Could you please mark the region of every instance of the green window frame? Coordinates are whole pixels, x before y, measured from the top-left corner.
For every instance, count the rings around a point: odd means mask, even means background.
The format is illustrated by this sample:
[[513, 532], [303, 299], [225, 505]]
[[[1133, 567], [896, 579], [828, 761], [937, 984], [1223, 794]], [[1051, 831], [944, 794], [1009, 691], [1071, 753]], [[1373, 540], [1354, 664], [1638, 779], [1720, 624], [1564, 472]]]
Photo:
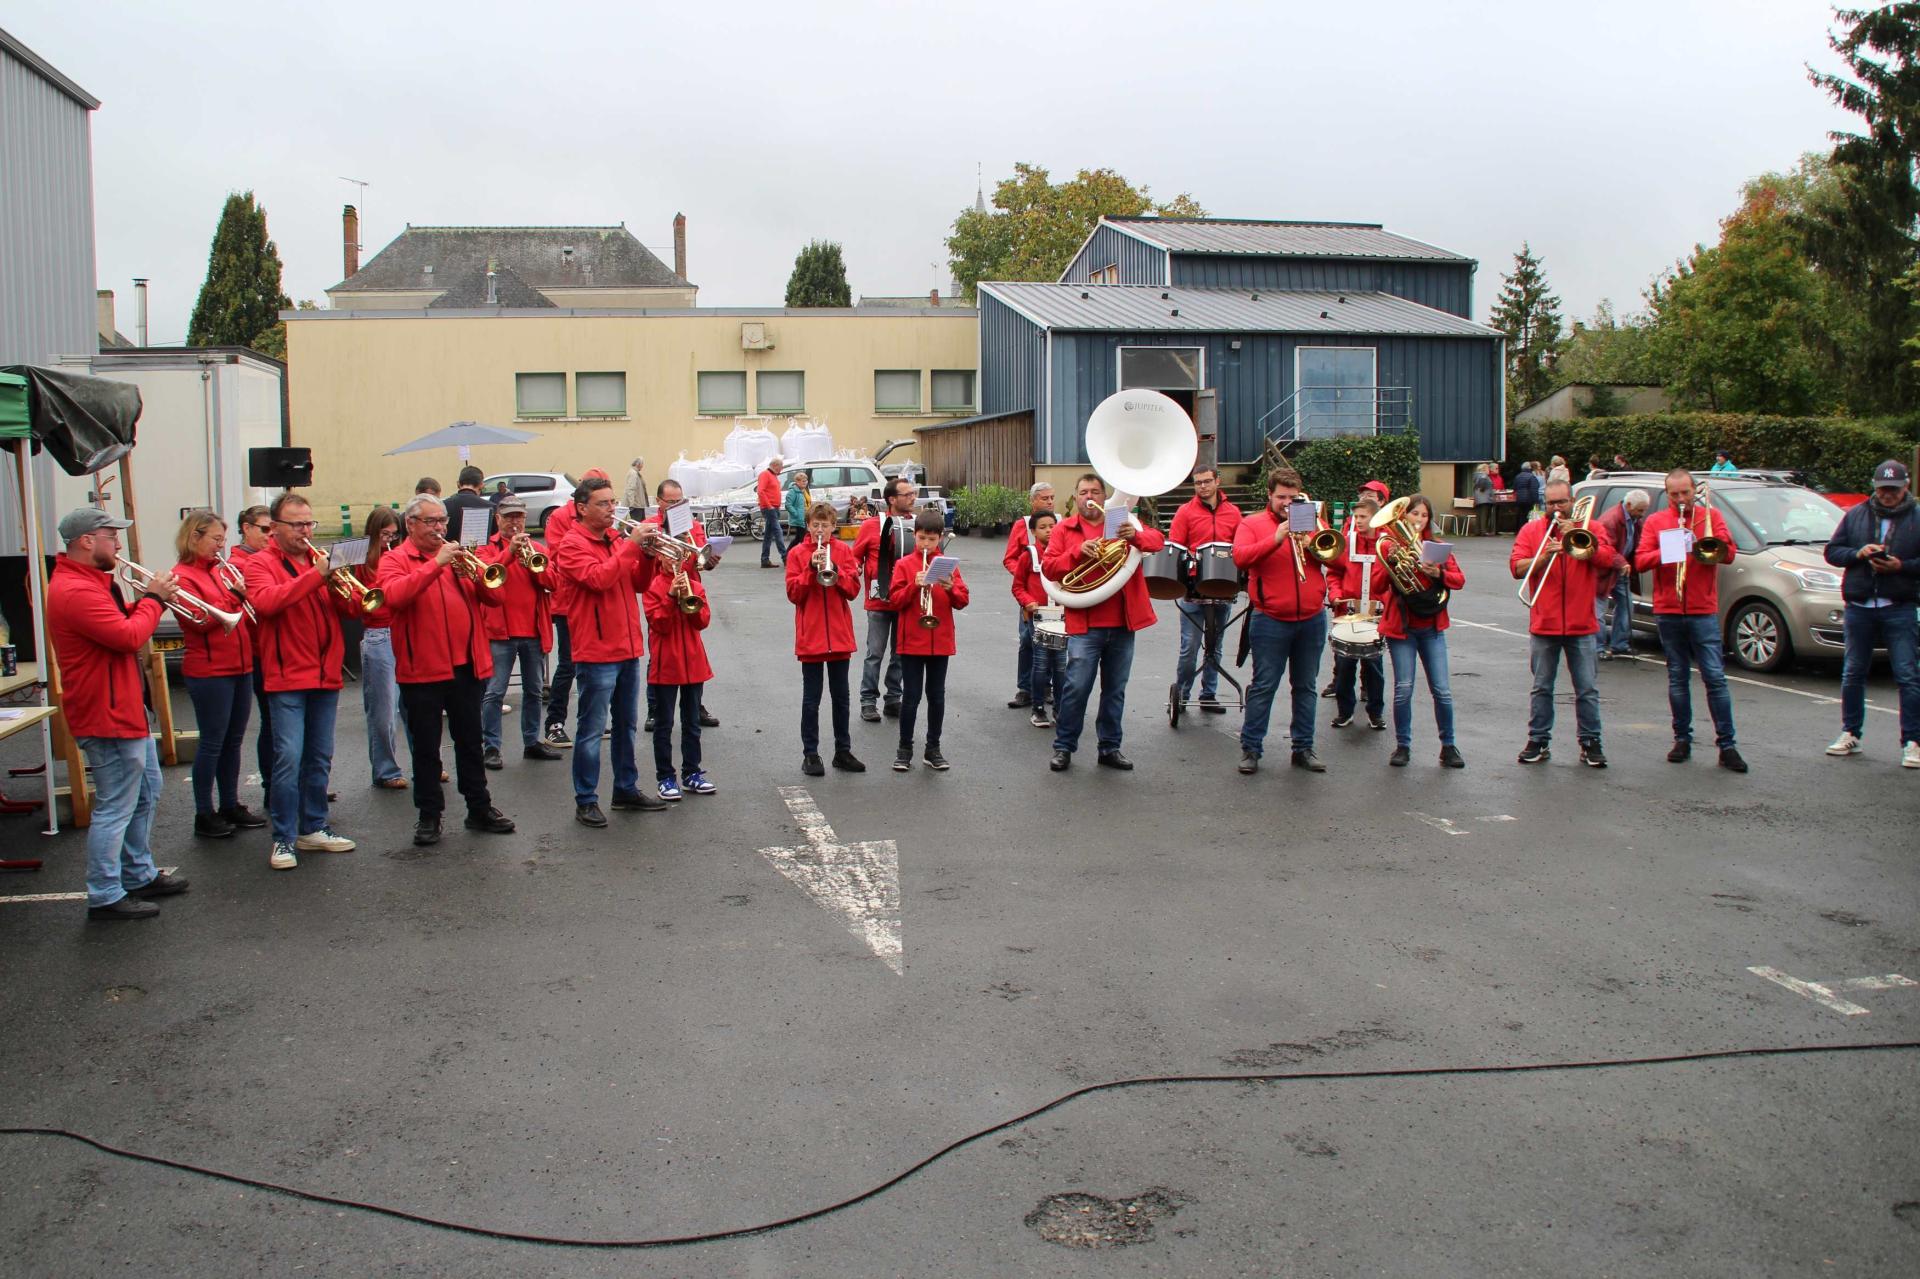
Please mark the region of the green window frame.
[[932, 406], [935, 412], [972, 412], [976, 409], [976, 370], [935, 370], [932, 375]]
[[805, 411], [804, 372], [796, 370], [761, 370], [756, 375], [756, 411], [762, 414], [785, 413], [800, 413]]
[[874, 400], [876, 413], [902, 412], [919, 413], [921, 409], [921, 371], [917, 369], [880, 369], [874, 373]]
[[747, 413], [747, 376], [745, 371], [703, 371], [697, 373], [697, 412], [701, 415], [738, 415]]
[[522, 418], [553, 418], [567, 416], [567, 378], [564, 372], [534, 372], [515, 374], [516, 416]]
[[581, 417], [623, 417], [627, 415], [626, 376], [625, 372], [612, 371], [608, 372], [580, 372], [575, 374], [575, 400], [577, 415]]

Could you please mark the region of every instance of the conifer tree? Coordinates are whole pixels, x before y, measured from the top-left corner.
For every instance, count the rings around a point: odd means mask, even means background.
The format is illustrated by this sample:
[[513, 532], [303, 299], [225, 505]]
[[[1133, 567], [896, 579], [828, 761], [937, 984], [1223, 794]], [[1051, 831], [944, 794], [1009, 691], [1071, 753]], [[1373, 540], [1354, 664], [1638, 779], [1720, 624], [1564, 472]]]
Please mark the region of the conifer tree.
[[282, 265], [275, 244], [268, 238], [265, 212], [250, 192], [228, 195], [211, 246], [207, 275], [192, 314], [186, 342], [192, 346], [241, 346], [259, 349], [263, 338], [270, 344], [280, 310], [292, 307], [281, 287]]

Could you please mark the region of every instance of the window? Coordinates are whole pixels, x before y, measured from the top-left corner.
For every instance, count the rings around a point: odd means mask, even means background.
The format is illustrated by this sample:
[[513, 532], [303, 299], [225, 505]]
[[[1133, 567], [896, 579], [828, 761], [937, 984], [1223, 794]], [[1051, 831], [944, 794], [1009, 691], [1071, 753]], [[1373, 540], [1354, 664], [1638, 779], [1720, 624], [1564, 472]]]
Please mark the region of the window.
[[556, 488], [556, 482], [552, 475], [514, 475], [505, 477], [510, 491], [516, 493], [549, 492]]
[[1202, 386], [1203, 362], [1202, 348], [1196, 347], [1124, 347], [1119, 347], [1119, 381], [1117, 389], [1137, 388], [1167, 390], [1196, 390]]
[[932, 375], [932, 408], [937, 412], [965, 411], [970, 413], [974, 407], [974, 389], [975, 373], [970, 370], [935, 370]]
[[1119, 284], [1119, 269], [1117, 264], [1110, 264], [1105, 267], [1090, 273], [1089, 282], [1095, 284]]
[[697, 377], [697, 412], [702, 415], [744, 414], [747, 410], [746, 373], [741, 372], [698, 372]]
[[1373, 435], [1377, 430], [1378, 396], [1376, 377], [1376, 354], [1374, 348], [1318, 347], [1296, 347], [1296, 418], [1299, 438], [1307, 439], [1349, 434]]
[[848, 477], [846, 467], [810, 467], [809, 482], [812, 487], [842, 487], [852, 482]]
[[881, 370], [875, 372], [875, 412], [919, 412], [921, 403], [921, 379], [919, 370]]
[[804, 373], [797, 371], [762, 371], [757, 374], [757, 411], [761, 413], [788, 413], [804, 411]]
[[516, 416], [521, 417], [560, 417], [566, 415], [566, 377], [564, 373], [521, 373], [516, 375]]
[[583, 372], [576, 374], [575, 382], [576, 413], [580, 416], [626, 416], [626, 389], [624, 372]]

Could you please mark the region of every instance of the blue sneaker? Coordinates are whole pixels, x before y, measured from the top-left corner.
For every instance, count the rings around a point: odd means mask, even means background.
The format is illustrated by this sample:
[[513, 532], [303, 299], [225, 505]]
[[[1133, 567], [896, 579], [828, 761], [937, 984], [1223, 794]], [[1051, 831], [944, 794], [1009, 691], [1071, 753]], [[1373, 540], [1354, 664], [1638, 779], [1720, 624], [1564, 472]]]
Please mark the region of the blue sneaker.
[[676, 779], [670, 776], [659, 781], [658, 792], [661, 799], [665, 801], [679, 801], [682, 797], [682, 791]]
[[685, 788], [693, 793], [703, 795], [711, 795], [717, 793], [717, 787], [703, 772], [695, 770], [687, 775], [685, 781]]

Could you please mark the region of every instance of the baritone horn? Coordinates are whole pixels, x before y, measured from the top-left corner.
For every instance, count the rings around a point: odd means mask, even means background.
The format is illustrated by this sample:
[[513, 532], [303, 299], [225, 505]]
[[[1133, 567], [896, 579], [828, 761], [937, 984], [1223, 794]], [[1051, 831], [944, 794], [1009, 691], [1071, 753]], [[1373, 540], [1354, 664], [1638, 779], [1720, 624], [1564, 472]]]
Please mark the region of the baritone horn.
[[[191, 594], [183, 588], [177, 591], [174, 600], [163, 601], [167, 608], [183, 620], [197, 626], [216, 621], [223, 627], [223, 633], [230, 633], [244, 619], [240, 613], [221, 610]], [[131, 589], [144, 594], [149, 588], [157, 575], [147, 568], [116, 554], [115, 559], [121, 577]]]

